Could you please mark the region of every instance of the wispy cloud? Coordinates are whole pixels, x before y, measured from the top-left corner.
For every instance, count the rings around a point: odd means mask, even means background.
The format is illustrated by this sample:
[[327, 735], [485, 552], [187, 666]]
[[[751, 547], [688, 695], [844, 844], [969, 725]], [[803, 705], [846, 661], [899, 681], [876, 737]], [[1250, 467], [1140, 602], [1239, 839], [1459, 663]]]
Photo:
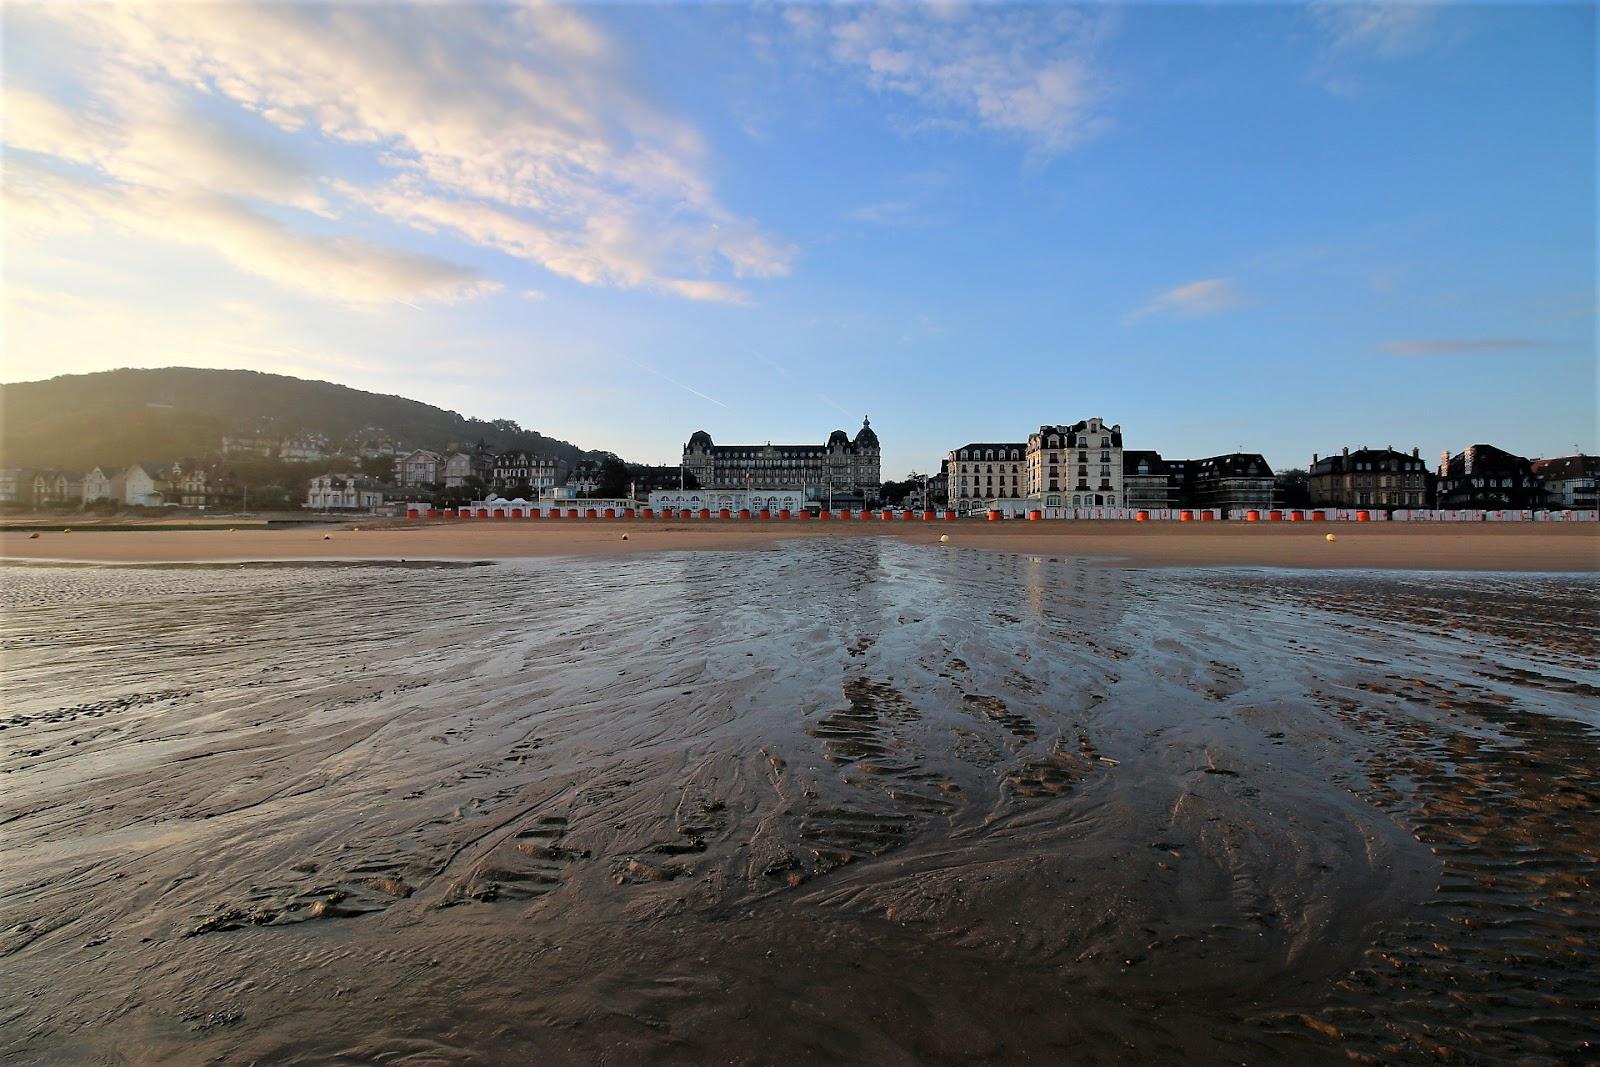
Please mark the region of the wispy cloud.
[[1174, 287], [1159, 294], [1146, 303], [1126, 314], [1123, 320], [1125, 326], [1151, 316], [1172, 316], [1190, 318], [1212, 314], [1240, 306], [1246, 301], [1245, 294], [1228, 278], [1213, 278], [1192, 281]]
[[831, 61], [859, 75], [872, 90], [913, 101], [929, 112], [915, 125], [943, 127], [975, 126], [1023, 139], [1036, 151], [1055, 155], [1074, 146], [1106, 124], [1101, 109], [1106, 87], [1093, 68], [1093, 51], [1113, 21], [1108, 12], [1060, 7], [1020, 7], [941, 3], [785, 8], [785, 18], [802, 37], [822, 45]]
[[[278, 216], [275, 242], [321, 239], [325, 250], [365, 226], [372, 211], [404, 225], [517, 257], [585, 285], [649, 289], [695, 300], [743, 301], [740, 280], [781, 276], [789, 270], [794, 251], [721, 205], [710, 185], [705, 147], [696, 128], [660, 110], [633, 88], [629, 60], [609, 37], [577, 11], [539, 3], [501, 7], [260, 4], [30, 8], [25, 29], [71, 39], [93, 59], [81, 68], [94, 71], [60, 97], [7, 86], [5, 144], [84, 169], [101, 187], [98, 197], [77, 207], [118, 216], [154, 212], [180, 223], [194, 205], [218, 198], [309, 213]], [[376, 299], [430, 297], [431, 293], [405, 287], [371, 294]], [[256, 259], [217, 249], [246, 269]], [[187, 227], [204, 241], [205, 219]]]
[[1312, 16], [1331, 44], [1337, 49], [1364, 51], [1387, 57], [1394, 57], [1417, 51], [1427, 44], [1436, 28], [1436, 17], [1442, 5], [1426, 2], [1396, 2], [1392, 0], [1334, 0], [1312, 4], [1310, 9]]
[[1400, 356], [1437, 356], [1471, 354], [1491, 352], [1539, 350], [1549, 347], [1545, 342], [1527, 338], [1506, 337], [1502, 338], [1457, 338], [1389, 340], [1382, 343], [1381, 349], [1388, 354]]

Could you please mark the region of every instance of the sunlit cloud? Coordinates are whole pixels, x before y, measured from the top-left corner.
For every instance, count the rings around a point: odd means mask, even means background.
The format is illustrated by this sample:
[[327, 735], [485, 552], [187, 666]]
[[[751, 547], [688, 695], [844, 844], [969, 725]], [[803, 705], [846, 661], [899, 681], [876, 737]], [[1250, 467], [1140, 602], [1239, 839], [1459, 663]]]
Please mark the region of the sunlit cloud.
[[[706, 176], [706, 151], [696, 128], [659, 110], [632, 88], [627, 55], [580, 13], [539, 4], [505, 7], [229, 5], [31, 8], [28, 30], [70, 38], [94, 60], [71, 89], [7, 86], [6, 147], [79, 167], [87, 174], [34, 180], [28, 236], [42, 238], [47, 213], [60, 228], [87, 227], [90, 219], [211, 248], [237, 266], [278, 282], [343, 300], [457, 299], [498, 288], [471, 271], [380, 248], [360, 232], [373, 212], [409, 228], [511, 255], [581, 284], [664, 292], [693, 300], [744, 301], [738, 280], [783, 276], [794, 250], [720, 205]], [[325, 289], [328, 269], [350, 272], [354, 280]], [[306, 214], [262, 213], [267, 205]]]
[[1130, 324], [1151, 316], [1172, 316], [1190, 318], [1212, 314], [1240, 306], [1246, 301], [1245, 295], [1231, 280], [1224, 278], [1195, 280], [1169, 289], [1124, 316], [1123, 324]]

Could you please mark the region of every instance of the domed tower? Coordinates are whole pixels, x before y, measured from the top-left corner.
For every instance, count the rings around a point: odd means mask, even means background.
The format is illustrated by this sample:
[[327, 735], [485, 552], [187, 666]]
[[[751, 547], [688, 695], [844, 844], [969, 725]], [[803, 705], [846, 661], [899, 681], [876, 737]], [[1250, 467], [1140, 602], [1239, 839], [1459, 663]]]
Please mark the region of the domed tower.
[[826, 446], [829, 451], [847, 449], [850, 444], [849, 436], [842, 429], [836, 429], [829, 436]]
[[681, 486], [687, 488], [712, 488], [716, 476], [715, 447], [709, 433], [703, 430], [698, 430], [693, 433], [684, 447], [681, 465]]
[[864, 417], [862, 427], [855, 437], [854, 442], [858, 450], [872, 449], [876, 450], [880, 448], [878, 437], [871, 427], [869, 418]]

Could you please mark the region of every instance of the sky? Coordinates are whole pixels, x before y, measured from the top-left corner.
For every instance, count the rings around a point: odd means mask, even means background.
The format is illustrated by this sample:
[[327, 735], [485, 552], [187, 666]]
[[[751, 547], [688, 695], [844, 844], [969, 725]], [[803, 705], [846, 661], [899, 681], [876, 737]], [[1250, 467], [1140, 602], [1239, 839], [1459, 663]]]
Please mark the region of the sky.
[[1345, 447], [1419, 447], [1427, 459], [1482, 441], [1528, 456], [1600, 451], [1596, 357], [1596, 8], [1592, 5], [755, 5], [40, 5], [3, 6], [3, 347], [0, 381], [21, 381], [128, 366], [247, 367], [398, 394], [653, 463], [675, 463], [696, 428], [722, 443], [816, 443], [869, 417], [884, 446], [883, 477], [935, 470], [945, 452], [971, 441], [1022, 441], [1039, 426], [1097, 417], [1122, 425], [1125, 445], [1179, 458], [1250, 450], [1281, 469]]

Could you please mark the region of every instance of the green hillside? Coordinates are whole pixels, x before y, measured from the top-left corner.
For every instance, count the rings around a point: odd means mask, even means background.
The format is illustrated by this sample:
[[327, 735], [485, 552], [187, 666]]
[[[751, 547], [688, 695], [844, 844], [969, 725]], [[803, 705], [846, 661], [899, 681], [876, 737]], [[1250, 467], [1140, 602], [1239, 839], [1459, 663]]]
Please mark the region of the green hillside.
[[519, 449], [568, 460], [603, 457], [503, 420], [481, 421], [411, 399], [363, 391], [332, 383], [250, 371], [166, 368], [125, 369], [0, 386], [0, 466], [83, 470], [97, 466], [208, 457], [219, 454], [223, 435], [259, 435], [281, 438], [300, 433], [322, 434], [333, 448], [375, 429], [411, 448], [441, 449], [482, 440], [497, 451]]

